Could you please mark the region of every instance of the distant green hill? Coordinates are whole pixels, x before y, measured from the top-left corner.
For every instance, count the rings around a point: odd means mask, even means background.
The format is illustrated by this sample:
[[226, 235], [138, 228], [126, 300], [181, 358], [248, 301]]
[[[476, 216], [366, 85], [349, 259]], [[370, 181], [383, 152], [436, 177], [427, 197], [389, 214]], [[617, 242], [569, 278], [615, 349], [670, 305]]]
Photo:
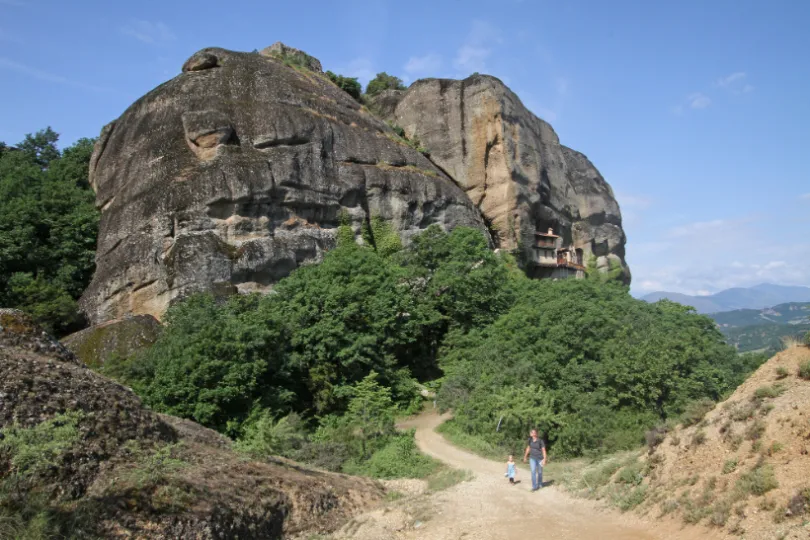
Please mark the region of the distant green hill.
[[782, 347], [782, 339], [786, 337], [801, 337], [810, 332], [810, 302], [791, 302], [764, 309], [743, 309], [709, 314], [716, 322], [730, 344], [736, 347], [740, 352], [744, 352], [767, 349], [776, 351]]

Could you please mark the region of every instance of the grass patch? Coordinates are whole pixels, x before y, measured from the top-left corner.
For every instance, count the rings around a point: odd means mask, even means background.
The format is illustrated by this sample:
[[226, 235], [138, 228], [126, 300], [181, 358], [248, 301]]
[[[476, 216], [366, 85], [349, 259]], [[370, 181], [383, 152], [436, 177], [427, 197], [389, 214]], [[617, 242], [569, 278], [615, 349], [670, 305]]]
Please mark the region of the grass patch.
[[[172, 474], [189, 466], [188, 462], [180, 457], [183, 446], [183, 442], [162, 445], [154, 449], [144, 449], [134, 441], [130, 441], [124, 448], [135, 456], [136, 466], [129, 472], [128, 479], [136, 486], [140, 488], [163, 483]], [[167, 492], [163, 494], [168, 498], [173, 495]]]
[[692, 440], [692, 446], [696, 446], [704, 444], [707, 438], [706, 434], [704, 430], [701, 429], [696, 431], [693, 435]]
[[470, 451], [480, 456], [499, 461], [505, 462], [508, 455], [515, 452], [508, 449], [497, 446], [477, 436], [466, 433], [452, 420], [448, 420], [439, 426], [436, 431], [442, 434], [451, 444]]
[[446, 468], [427, 478], [429, 491], [440, 491], [451, 487], [463, 482], [472, 480], [475, 477], [471, 471], [464, 469], [454, 469]]
[[785, 390], [784, 386], [778, 384], [770, 385], [759, 387], [754, 393], [753, 399], [761, 400], [766, 399], [772, 399], [777, 397], [782, 394]]
[[594, 489], [608, 484], [613, 476], [622, 466], [622, 462], [618, 459], [612, 458], [600, 464], [585, 471], [582, 476], [583, 481], [589, 489]]
[[738, 405], [731, 413], [730, 416], [731, 420], [740, 422], [748, 420], [754, 416], [759, 406], [759, 403], [753, 402], [749, 402]]
[[789, 371], [783, 366], [778, 366], [776, 370], [776, 375], [777, 379], [783, 379], [789, 376]]
[[612, 505], [617, 507], [624, 512], [632, 509], [643, 503], [646, 498], [647, 486], [640, 486], [632, 487], [625, 485], [617, 486], [610, 492], [609, 500]]
[[738, 460], [735, 458], [726, 461], [723, 466], [722, 470], [722, 474], [728, 474], [733, 473], [736, 469], [738, 465]]

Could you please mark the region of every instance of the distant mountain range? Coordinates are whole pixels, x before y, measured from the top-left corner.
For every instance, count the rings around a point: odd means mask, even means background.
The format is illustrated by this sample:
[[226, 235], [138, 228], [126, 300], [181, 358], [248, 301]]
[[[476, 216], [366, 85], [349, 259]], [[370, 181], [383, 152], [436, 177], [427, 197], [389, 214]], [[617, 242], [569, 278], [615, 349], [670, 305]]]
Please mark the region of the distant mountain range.
[[784, 338], [802, 339], [810, 330], [810, 302], [806, 303], [791, 302], [759, 310], [753, 309], [743, 309], [709, 314], [718, 325], [719, 329], [725, 336], [728, 343], [734, 346], [739, 352], [760, 351], [767, 351], [774, 352], [782, 348]]
[[762, 284], [749, 288], [733, 288], [724, 290], [708, 296], [694, 296], [669, 292], [653, 292], [641, 298], [648, 302], [655, 302], [664, 298], [686, 305], [694, 307], [699, 313], [712, 314], [742, 309], [749, 309], [758, 310], [792, 302], [810, 302], [810, 287], [794, 286], [784, 286], [772, 284]]

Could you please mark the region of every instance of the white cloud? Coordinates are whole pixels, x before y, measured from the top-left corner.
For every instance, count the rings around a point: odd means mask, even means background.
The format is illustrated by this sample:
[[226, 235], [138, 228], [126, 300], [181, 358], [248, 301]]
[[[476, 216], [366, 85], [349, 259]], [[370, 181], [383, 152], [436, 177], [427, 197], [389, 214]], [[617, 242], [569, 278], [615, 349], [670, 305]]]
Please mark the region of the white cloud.
[[711, 103], [711, 98], [700, 92], [696, 92], [687, 97], [690, 107], [694, 109], [702, 109], [708, 107]]
[[728, 87], [737, 83], [741, 83], [748, 75], [744, 72], [735, 72], [723, 77], [719, 78], [714, 84], [715, 86], [720, 87]]
[[133, 19], [126, 26], [121, 29], [121, 33], [134, 38], [144, 43], [152, 45], [165, 43], [176, 40], [176, 36], [164, 22], [152, 22], [143, 20]]
[[753, 91], [754, 90], [754, 86], [750, 84], [747, 84], [743, 87], [742, 92], [743, 93], [749, 93]]
[[485, 21], [477, 20], [473, 23], [470, 31], [464, 43], [459, 48], [454, 63], [454, 67], [466, 74], [474, 72], [482, 72], [486, 71], [486, 62], [493, 52], [492, 44], [501, 44], [500, 32], [497, 28]]
[[804, 200], [810, 200], [810, 193], [805, 193], [801, 195], [800, 194], [799, 199]]
[[5, 69], [17, 72], [42, 81], [85, 89], [98, 92], [108, 91], [109, 89], [72, 80], [60, 75], [52, 73], [18, 63], [6, 58], [0, 57], [0, 69]]
[[413, 75], [426, 74], [433, 75], [440, 71], [442, 64], [442, 60], [441, 56], [435, 53], [429, 53], [420, 57], [410, 57], [403, 69], [407, 73]]

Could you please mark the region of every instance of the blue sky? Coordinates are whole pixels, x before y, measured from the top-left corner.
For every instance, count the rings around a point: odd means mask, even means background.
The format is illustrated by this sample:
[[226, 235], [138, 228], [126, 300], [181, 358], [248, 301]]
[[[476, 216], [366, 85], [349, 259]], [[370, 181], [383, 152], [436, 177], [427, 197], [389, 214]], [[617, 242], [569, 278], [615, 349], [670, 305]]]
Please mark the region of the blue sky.
[[810, 286], [810, 122], [810, 1], [688, 1], [674, 2], [610, 1], [408, 1], [285, 2], [143, 1], [136, 2], [0, 0], [0, 140], [12, 143], [48, 124], [61, 133], [63, 144], [97, 135], [103, 125], [121, 114], [136, 98], [179, 73], [182, 62], [196, 50], [210, 45], [249, 51], [280, 40], [318, 57], [327, 69], [365, 80], [383, 70], [409, 81], [428, 76], [462, 77], [476, 71], [501, 77], [533, 112], [553, 124], [563, 143], [586, 154], [613, 186], [624, 215], [634, 295], [660, 289], [699, 294], [766, 281]]

